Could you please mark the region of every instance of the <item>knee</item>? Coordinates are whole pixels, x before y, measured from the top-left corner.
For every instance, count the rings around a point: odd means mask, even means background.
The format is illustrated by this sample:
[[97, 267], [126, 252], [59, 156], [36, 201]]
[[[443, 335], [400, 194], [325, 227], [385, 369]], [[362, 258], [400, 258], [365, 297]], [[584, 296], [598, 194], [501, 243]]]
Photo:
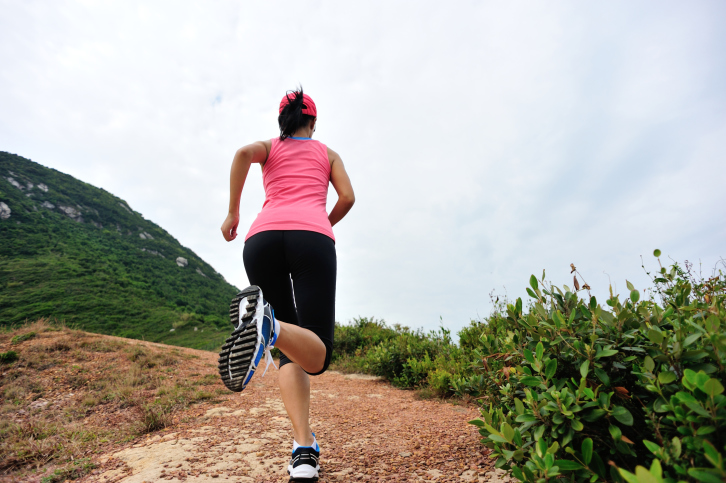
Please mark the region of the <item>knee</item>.
[[309, 375], [314, 376], [323, 374], [329, 367], [332, 355], [332, 345], [325, 343], [326, 352], [324, 361], [322, 367], [319, 371], [315, 372], [306, 371]]

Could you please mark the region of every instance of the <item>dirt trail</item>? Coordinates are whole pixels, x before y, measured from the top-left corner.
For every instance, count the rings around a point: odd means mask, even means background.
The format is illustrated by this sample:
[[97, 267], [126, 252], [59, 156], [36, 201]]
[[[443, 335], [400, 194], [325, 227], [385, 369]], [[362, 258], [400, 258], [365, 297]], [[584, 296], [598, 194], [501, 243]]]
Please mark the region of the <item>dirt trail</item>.
[[[491, 469], [492, 461], [485, 457], [475, 428], [466, 422], [479, 414], [474, 407], [458, 406], [431, 400], [417, 400], [413, 392], [400, 390], [372, 377], [330, 372], [312, 379], [312, 425], [321, 446], [321, 482], [364, 481], [464, 481], [479, 482], [500, 480]], [[243, 393], [224, 396], [214, 404], [199, 404], [187, 410], [184, 419], [172, 428], [132, 442], [126, 448], [100, 456], [101, 468], [79, 481], [136, 483], [164, 481], [177, 482], [288, 482], [286, 470], [292, 443], [291, 431], [277, 388], [277, 371], [271, 367], [264, 378], [257, 375]], [[216, 355], [195, 350], [210, 369], [216, 361]]]

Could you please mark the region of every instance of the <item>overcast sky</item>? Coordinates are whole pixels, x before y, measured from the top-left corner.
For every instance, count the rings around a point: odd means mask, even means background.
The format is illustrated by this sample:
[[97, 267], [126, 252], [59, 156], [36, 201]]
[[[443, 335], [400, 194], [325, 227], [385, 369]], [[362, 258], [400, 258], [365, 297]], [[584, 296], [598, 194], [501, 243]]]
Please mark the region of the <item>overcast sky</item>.
[[[16, 153], [110, 191], [188, 246], [239, 288], [248, 285], [242, 261], [243, 237], [227, 244], [218, 230], [227, 213], [229, 169], [236, 148], [277, 135], [277, 107], [284, 92], [300, 83], [317, 104], [319, 120], [315, 137], [341, 154], [356, 190], [356, 206], [335, 229], [338, 258], [337, 319], [343, 322], [360, 315], [432, 330], [442, 323], [453, 331], [492, 310], [488, 293], [524, 297], [529, 276], [547, 270], [547, 279], [571, 286], [570, 263], [575, 263], [599, 299], [605, 297], [609, 279], [623, 295], [627, 278], [643, 289], [648, 281], [641, 268], [640, 255], [652, 269], [654, 248], [677, 260], [702, 261], [707, 273], [726, 252], [726, 3], [721, 1], [495, 2], [372, 1], [360, 2], [134, 2], [1, 0], [0, 12], [0, 150]], [[252, 168], [242, 198], [240, 231], [244, 234], [264, 202], [260, 170]], [[336, 199], [331, 187], [329, 209]]]

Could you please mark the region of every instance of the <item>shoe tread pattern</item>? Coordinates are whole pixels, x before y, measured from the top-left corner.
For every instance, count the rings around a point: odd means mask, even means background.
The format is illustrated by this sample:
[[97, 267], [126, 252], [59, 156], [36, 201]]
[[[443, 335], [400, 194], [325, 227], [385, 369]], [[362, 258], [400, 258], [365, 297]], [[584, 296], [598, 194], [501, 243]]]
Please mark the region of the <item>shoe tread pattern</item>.
[[[236, 295], [230, 307], [230, 317], [232, 324], [235, 328], [231, 335], [222, 346], [218, 361], [218, 368], [222, 381], [229, 390], [240, 393], [244, 388], [244, 381], [247, 374], [257, 341], [257, 329], [253, 319], [259, 287], [252, 286]], [[239, 302], [246, 297], [251, 303], [247, 304], [245, 313], [242, 318], [241, 323], [237, 325], [239, 318]]]

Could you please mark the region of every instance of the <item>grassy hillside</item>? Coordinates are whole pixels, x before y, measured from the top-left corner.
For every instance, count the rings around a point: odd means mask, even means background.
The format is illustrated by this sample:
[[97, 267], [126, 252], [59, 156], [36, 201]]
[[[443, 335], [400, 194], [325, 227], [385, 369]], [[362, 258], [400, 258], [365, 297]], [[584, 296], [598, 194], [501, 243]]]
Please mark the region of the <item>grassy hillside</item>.
[[0, 152], [0, 326], [14, 325], [43, 317], [60, 319], [88, 331], [203, 349], [213, 349], [220, 345], [228, 330], [228, 304], [237, 289], [225, 281], [212, 267], [158, 226], [131, 209], [125, 201], [105, 191], [16, 155]]

